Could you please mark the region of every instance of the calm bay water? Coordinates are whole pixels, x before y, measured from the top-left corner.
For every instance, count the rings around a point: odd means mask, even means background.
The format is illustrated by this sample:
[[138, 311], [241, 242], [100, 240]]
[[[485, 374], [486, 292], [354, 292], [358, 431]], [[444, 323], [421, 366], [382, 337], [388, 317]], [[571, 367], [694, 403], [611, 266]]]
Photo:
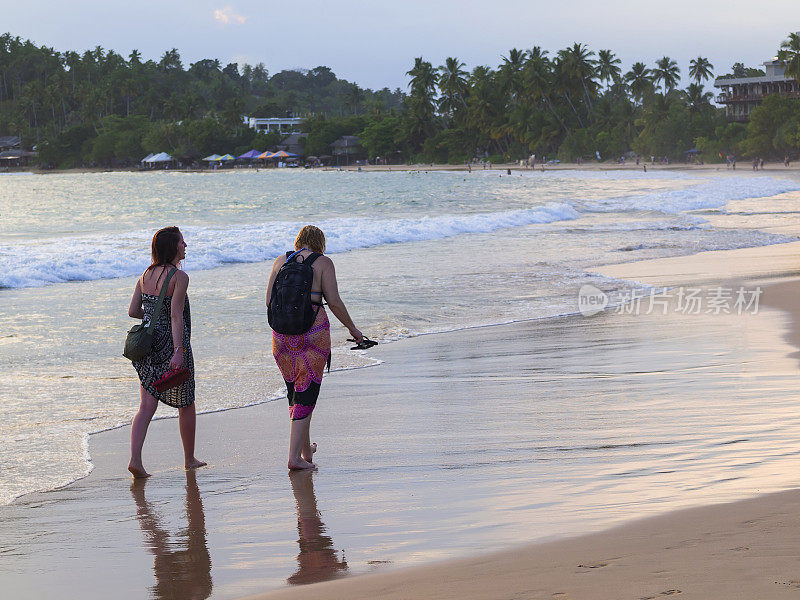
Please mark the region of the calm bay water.
[[[7, 503], [20, 494], [65, 484], [90, 471], [87, 434], [129, 422], [139, 402], [135, 372], [120, 355], [125, 332], [131, 323], [126, 310], [136, 277], [148, 263], [148, 244], [154, 230], [165, 225], [180, 225], [188, 243], [186, 269], [190, 275], [195, 353], [198, 371], [198, 409], [204, 411], [237, 407], [278, 397], [282, 381], [273, 365], [263, 304], [264, 286], [272, 258], [289, 247], [299, 226], [312, 221], [325, 229], [345, 300], [357, 323], [369, 336], [387, 342], [408, 336], [575, 312], [576, 291], [587, 282], [609, 291], [622, 284], [590, 273], [595, 265], [718, 249], [778, 243], [796, 238], [759, 231], [795, 223], [800, 207], [800, 184], [787, 178], [719, 173], [561, 172], [506, 175], [497, 172], [453, 173], [371, 173], [274, 170], [207, 174], [153, 173], [0, 176], [0, 342], [0, 502]], [[369, 357], [346, 351], [346, 332], [334, 327], [334, 369], [369, 365]]]

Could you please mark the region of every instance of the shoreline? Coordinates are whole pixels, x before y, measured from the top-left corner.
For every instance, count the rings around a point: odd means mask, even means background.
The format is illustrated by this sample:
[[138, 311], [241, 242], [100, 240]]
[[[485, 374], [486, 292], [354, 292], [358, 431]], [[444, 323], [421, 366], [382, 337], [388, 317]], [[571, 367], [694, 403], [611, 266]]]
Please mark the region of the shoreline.
[[242, 600], [290, 600], [312, 596], [326, 600], [419, 599], [444, 600], [504, 600], [508, 598], [614, 600], [621, 598], [654, 599], [672, 595], [708, 600], [785, 598], [788, 591], [800, 588], [795, 572], [799, 554], [792, 531], [800, 524], [800, 490], [794, 489], [733, 502], [688, 508], [630, 522], [606, 530], [570, 538], [533, 544], [492, 554], [445, 561], [436, 564], [317, 583], [311, 587], [289, 588], [243, 597]]
[[[793, 251], [800, 253], [800, 240], [798, 241], [726, 250], [713, 250], [697, 252], [692, 254], [654, 259], [647, 259], [588, 268], [587, 272], [596, 273], [622, 282], [629, 281], [646, 285], [670, 287], [681, 284], [701, 283], [706, 284], [726, 282], [739, 284], [744, 278], [754, 279], [758, 276], [769, 278], [784, 277], [795, 273], [788, 270], [788, 262]], [[563, 318], [581, 318], [581, 313], [576, 304], [575, 311], [537, 317], [532, 317], [501, 322], [462, 326], [452, 329], [417, 333], [382, 342], [383, 346], [407, 340], [516, 325], [522, 325]], [[86, 433], [83, 444], [88, 467], [87, 472], [70, 481], [54, 487], [29, 491], [14, 497], [8, 505], [13, 504], [28, 496], [66, 488], [90, 476], [94, 470], [90, 449], [91, 440], [95, 436], [129, 427], [130, 423], [124, 422]], [[241, 405], [197, 411], [198, 415], [209, 415], [253, 407], [282, 400], [284, 396], [282, 389], [264, 399]], [[677, 273], [686, 265], [701, 265], [700, 272], [673, 279], [663, 277], [662, 269], [666, 268], [672, 273]], [[375, 367], [382, 365], [383, 360], [370, 358], [371, 364], [334, 368], [330, 372], [335, 373]], [[730, 256], [737, 261], [737, 273], [727, 272], [720, 268], [720, 262], [726, 262]], [[773, 271], [765, 275], [761, 269], [762, 254], [770, 257]], [[173, 415], [155, 415], [153, 421], [177, 419], [177, 413]], [[776, 256], [775, 246], [786, 247], [785, 251]], [[711, 273], [713, 268], [713, 273], [724, 273], [718, 276], [709, 277], [700, 273]], [[742, 259], [755, 273], [742, 268]], [[711, 257], [711, 266], [704, 258]]]
[[[710, 539], [736, 539], [736, 547], [749, 545], [735, 536], [750, 535], [753, 529], [732, 531], [729, 521], [722, 525], [718, 537], [710, 523], [719, 510], [728, 511], [741, 521], [752, 520], [751, 510], [760, 511], [756, 518], [767, 519], [777, 511], [785, 512], [772, 498], [787, 499], [786, 492], [758, 496], [754, 499], [721, 504], [700, 500], [701, 506], [684, 510], [680, 507], [661, 510], [654, 506], [658, 516], [620, 517], [624, 524], [618, 525], [613, 519], [596, 533], [590, 533], [598, 525], [580, 518], [584, 525], [544, 535], [521, 530], [516, 541], [506, 545], [513, 550], [497, 552], [497, 545], [486, 553], [481, 545], [460, 544], [435, 553], [420, 547], [418, 551], [425, 560], [417, 559], [394, 566], [394, 560], [379, 550], [368, 552], [366, 557], [377, 565], [391, 561], [389, 567], [370, 574], [378, 566], [356, 569], [366, 558], [359, 560], [358, 545], [344, 532], [360, 530], [374, 521], [362, 518], [350, 495], [361, 488], [353, 476], [360, 472], [349, 465], [353, 442], [339, 439], [356, 414], [369, 406], [335, 409], [323, 406], [322, 444], [323, 456], [319, 473], [312, 475], [318, 490], [311, 497], [330, 533], [319, 539], [333, 539], [333, 548], [347, 550], [347, 560], [353, 576], [306, 586], [286, 588], [284, 580], [265, 580], [259, 587], [272, 589], [265, 594], [251, 596], [259, 589], [240, 589], [241, 568], [262, 556], [274, 559], [273, 541], [261, 548], [261, 528], [276, 522], [289, 527], [295, 507], [286, 497], [283, 471], [274, 461], [281, 456], [285, 436], [282, 402], [268, 402], [239, 410], [227, 410], [203, 416], [201, 444], [205, 451], [214, 450], [210, 468], [197, 471], [196, 478], [205, 509], [207, 550], [211, 555], [215, 585], [219, 598], [300, 598], [312, 593], [323, 600], [331, 598], [503, 598], [513, 597], [552, 598], [556, 594], [574, 594], [578, 597], [615, 599], [630, 595], [630, 585], [642, 586], [640, 597], [656, 596], [678, 588], [685, 594], [697, 589], [680, 570], [684, 555], [681, 550], [667, 551], [666, 547], [677, 548], [683, 544], [699, 554], [691, 561], [703, 574], [709, 569], [704, 557], [709, 547], [688, 534], [697, 530], [697, 520], [686, 526], [688, 514], [703, 514], [702, 523], [709, 523]], [[119, 457], [126, 452], [128, 428], [122, 427], [91, 438], [91, 454], [96, 467], [89, 477], [53, 492], [29, 494], [17, 499], [6, 514], [39, 514], [31, 526], [33, 531], [73, 518], [80, 529], [84, 513], [98, 511], [101, 522], [123, 524], [125, 530], [113, 533], [129, 547], [130, 560], [139, 566], [129, 576], [139, 580], [152, 568], [139, 555], [137, 517], [124, 493], [130, 479], [118, 470]], [[424, 336], [428, 340], [406, 339], [379, 349], [397, 358], [426, 351], [438, 356], [445, 347], [454, 352], [458, 341], [462, 349], [456, 351], [469, 357], [477, 346], [492, 364], [510, 348], [520, 347], [509, 336], [531, 331], [545, 339], [559, 339], [544, 332], [568, 332], [577, 328], [590, 333], [599, 322], [574, 316], [536, 320], [521, 324], [483, 326], [472, 330]], [[152, 505], [153, 515], [165, 512], [173, 522], [181, 512], [185, 475], [171, 463], [177, 439], [172, 418], [153, 422], [146, 452], [154, 462], [152, 471], [157, 476], [148, 481], [146, 500], [137, 500], [137, 507]], [[328, 393], [335, 397], [349, 389], [348, 405], [364, 395], [358, 390], [390, 385], [403, 387], [387, 405], [401, 407], [406, 391], [414, 397], [414, 387], [386, 378], [387, 370], [367, 369], [356, 377], [340, 372], [328, 382]], [[442, 492], [411, 473], [399, 475], [403, 481], [412, 476], [410, 485], [420, 499], [407, 498], [421, 510], [417, 527], [423, 527], [434, 513], [445, 519], [452, 518], [428, 504]], [[396, 422], [378, 423], [371, 421], [369, 443], [397, 434]], [[226, 439], [225, 432], [235, 431], [237, 438], [246, 435], [242, 427], [254, 428], [253, 435], [268, 442], [265, 447], [237, 446], [241, 440]], [[430, 382], [437, 370], [421, 372], [400, 362], [397, 367], [410, 370], [415, 381]], [[265, 497], [270, 498], [267, 505], [283, 507], [279, 516], [258, 508]], [[385, 478], [379, 466], [367, 472], [366, 484]], [[666, 566], [655, 581], [632, 581], [639, 575], [649, 576], [660, 569], [655, 564]], [[250, 507], [239, 497], [243, 494], [256, 498], [256, 507]], [[331, 451], [340, 444], [344, 455], [332, 462]], [[244, 469], [238, 457], [243, 454], [256, 464]], [[0, 520], [0, 550], [4, 525], [18, 531], [11, 522]], [[653, 555], [653, 539], [663, 540], [663, 549]], [[387, 518], [384, 511], [379, 504], [375, 509], [379, 522]], [[297, 533], [277, 536], [291, 545]], [[782, 270], [765, 275], [771, 278], [785, 277], [786, 272]], [[251, 544], [255, 554], [238, 555]], [[228, 521], [231, 510], [235, 511], [237, 526]], [[591, 340], [578, 332], [576, 341], [583, 343]], [[418, 414], [424, 403], [409, 411], [409, 416]], [[356, 509], [353, 515], [346, 517], [346, 505]], [[760, 587], [754, 597], [769, 597]], [[670, 580], [661, 589], [654, 585], [662, 580]], [[51, 565], [45, 552], [39, 560]], [[626, 328], [641, 330], [640, 326], [628, 323]], [[709, 599], [733, 596], [708, 594]], [[242, 549], [237, 545], [223, 552], [230, 544], [244, 544]], [[59, 542], [50, 541], [49, 547], [59, 547]], [[409, 544], [416, 535], [408, 531]], [[19, 537], [27, 539], [24, 526]], [[759, 264], [772, 264], [760, 257]], [[673, 583], [673, 577], [682, 578], [680, 583]], [[726, 497], [722, 489], [715, 497]], [[753, 556], [739, 551], [744, 559]], [[626, 263], [629, 269], [640, 263]], [[435, 411], [422, 420], [434, 418]], [[800, 498], [793, 496], [791, 502], [800, 502]], [[522, 541], [533, 537], [540, 541]], [[518, 469], [512, 464], [510, 474]], [[499, 474], [498, 483], [506, 477]], [[602, 595], [612, 588], [615, 592]], [[120, 598], [132, 597], [121, 593]]]
[[[513, 592], [522, 597], [561, 597], [557, 594], [574, 593], [582, 597], [617, 598], [630, 591], [630, 587], [620, 587], [620, 576], [626, 585], [638, 585], [642, 582], [624, 581], [625, 576], [634, 576], [644, 570], [651, 574], [656, 568], [652, 565], [667, 564], [673, 559], [674, 572], [678, 572], [685, 558], [678, 551], [678, 558], [661, 557], [657, 559], [647, 552], [653, 548], [648, 544], [655, 538], [663, 539], [665, 530], [685, 539], [669, 539], [664, 545], [677, 546], [689, 540], [689, 546], [700, 548], [696, 563], [702, 563], [710, 546], [704, 545], [690, 536], [694, 529], [684, 527], [687, 517], [683, 509], [670, 509], [667, 513], [654, 517], [640, 517], [631, 522], [605, 529], [599, 533], [572, 533], [551, 542], [524, 543], [503, 554], [478, 554], [459, 559], [443, 561], [434, 557], [432, 567], [411, 566], [374, 574], [362, 574], [334, 582], [317, 584], [313, 589], [321, 594], [321, 598], [358, 598], [363, 586], [363, 597], [376, 597], [376, 585], [381, 597], [388, 588], [389, 594], [384, 597], [408, 597], [409, 579], [413, 579], [414, 597], [445, 598], [449, 597], [470, 598], [507, 597]], [[614, 270], [614, 278], [630, 281], [641, 281], [649, 277], [652, 285], [674, 285], [701, 282], [707, 284], [718, 281], [733, 281], [764, 282], [782, 280], [777, 286], [787, 285], [781, 301], [769, 305], [783, 309], [791, 308], [791, 297], [796, 295], [800, 287], [792, 253], [798, 251], [799, 242], [720, 251], [709, 251], [665, 259], [643, 260], [586, 270], [603, 274]], [[625, 560], [620, 561], [617, 552], [609, 559], [606, 550], [612, 544], [620, 543], [619, 536], [631, 527], [635, 529], [633, 536], [644, 527], [643, 522], [672, 516], [676, 521], [662, 521], [660, 526], [653, 525], [649, 535], [640, 535], [640, 546], [633, 550], [628, 546], [622, 548]], [[772, 497], [795, 492], [780, 492], [729, 504], [741, 505], [738, 509], [730, 508], [737, 515], [734, 520], [745, 518], [752, 520], [750, 515], [741, 516], [742, 503], [755, 502], [753, 510], [762, 512], [756, 517], [764, 522], [774, 516], [777, 510], [789, 515], [792, 511], [783, 509], [787, 504], [768, 504], [773, 508], [764, 509], [765, 502]], [[509, 324], [491, 324], [462, 328], [452, 331], [418, 335], [413, 338], [428, 337], [437, 338], [442, 335], [465, 334], [451, 339], [474, 339], [482, 337], [474, 331], [484, 329], [496, 332], [502, 328], [509, 329]], [[667, 587], [659, 592], [654, 588], [643, 591], [641, 597], [653, 597], [680, 589], [683, 594], [694, 592], [703, 594], [708, 598], [724, 597], [704, 588], [690, 587], [698, 582], [679, 587]], [[244, 418], [233, 413], [242, 413], [231, 408], [249, 408], [273, 403], [268, 399], [259, 403], [204, 412], [199, 414], [232, 413], [226, 417], [230, 423], [240, 421]], [[579, 312], [562, 315], [516, 321], [512, 325], [542, 321], [579, 319]], [[295, 588], [270, 591], [265, 597], [282, 597], [284, 595], [311, 593], [311, 589]], [[92, 451], [108, 454], [108, 436], [98, 436], [97, 440], [91, 439]], [[710, 512], [699, 521], [706, 524], [719, 507], [727, 507], [729, 503], [719, 504], [713, 503], [687, 511], [706, 509]], [[727, 539], [750, 533], [737, 530], [729, 522], [721, 527]], [[542, 578], [553, 583], [553, 589], [540, 596], [530, 593], [533, 586], [544, 586]], [[591, 596], [595, 591], [594, 586], [617, 586], [617, 594]], [[592, 543], [596, 536], [598, 540], [593, 548], [597, 548], [599, 558], [587, 556], [580, 543]], [[24, 495], [14, 500], [26, 499], [36, 504], [48, 494], [34, 493]], [[74, 489], [82, 487], [74, 482], [57, 489], [67, 496], [73, 495]], [[99, 484], [108, 483], [108, 472], [99, 481], [87, 482], [85, 487], [99, 491]], [[790, 340], [800, 340], [797, 314], [786, 331], [794, 331], [796, 336]], [[95, 433], [113, 432], [110, 437], [118, 438], [127, 426], [121, 425], [111, 430], [103, 430]], [[497, 581], [522, 582], [524, 588], [512, 590]], [[159, 476], [169, 477], [177, 475], [173, 469], [159, 471]], [[768, 586], [755, 591], [762, 597], [770, 597]], [[741, 587], [734, 584], [727, 592], [726, 599]], [[269, 407], [262, 411], [272, 415], [278, 412], [277, 407]], [[591, 578], [593, 582], [584, 589], [580, 580]], [[635, 562], [635, 558], [651, 559], [655, 562]], [[792, 498], [784, 502], [799, 504], [800, 499]], [[724, 553], [726, 549], [713, 547], [714, 552]], [[557, 564], [553, 563], [554, 557], [560, 557], [564, 560]], [[197, 478], [204, 479], [206, 471], [200, 471]], [[795, 584], [787, 575], [785, 585]], [[220, 473], [212, 473], [208, 477], [219, 477]], [[737, 551], [746, 554], [746, 550], [736, 547]], [[162, 417], [162, 421], [171, 421], [171, 417]], [[210, 496], [226, 492], [213, 491]], [[579, 561], [577, 569], [574, 564], [576, 556]], [[442, 576], [443, 570], [448, 572], [447, 578]], [[116, 483], [123, 478], [112, 477]], [[393, 583], [392, 577], [397, 577], [397, 583]], [[778, 572], [776, 581], [783, 576]], [[721, 508], [727, 515], [728, 508]], [[694, 576], [702, 575], [703, 569]], [[82, 479], [91, 478], [91, 473]], [[456, 581], [451, 585], [453, 576]], [[381, 378], [372, 376], [372, 380]], [[679, 577], [687, 576], [679, 573]]]
[[[653, 516], [641, 517], [598, 531], [521, 544], [508, 550], [468, 555], [423, 566], [414, 566], [317, 583], [311, 588], [284, 588], [242, 597], [242, 600], [291, 600], [312, 594], [324, 600], [420, 599], [441, 600], [504, 600], [508, 598], [617, 600], [628, 596], [651, 600], [671, 595], [708, 600], [783, 598], [786, 590], [800, 588], [793, 571], [800, 556], [791, 532], [800, 525], [800, 487], [766, 494], [757, 492], [750, 498], [670, 510]], [[625, 280], [663, 286], [759, 283], [766, 286], [762, 306], [778, 310], [789, 318], [783, 336], [795, 350], [790, 357], [800, 358], [800, 272], [789, 264], [792, 251], [800, 252], [800, 241], [782, 245], [792, 249], [779, 255], [767, 270], [759, 251], [773, 246], [702, 252], [682, 257], [636, 261], [592, 270]], [[739, 272], [706, 270], [744, 257], [746, 267]], [[688, 274], [686, 267], [693, 263], [700, 268]], [[699, 279], [700, 270], [707, 276]]]
[[[63, 174], [87, 174], [123, 172], [134, 173], [162, 173], [166, 172], [208, 174], [279, 170], [275, 167], [260, 167], [240, 166], [233, 168], [211, 169], [183, 168], [167, 169], [141, 169], [134, 167], [105, 168], [97, 167], [80, 167], [64, 169], [42, 169], [35, 167], [14, 167], [0, 174], [19, 174], [26, 173], [40, 175]], [[534, 168], [520, 166], [518, 162], [511, 163], [498, 163], [484, 169], [479, 164], [471, 167], [472, 172], [500, 171], [525, 172], [570, 171], [639, 171], [644, 172], [643, 165], [612, 163], [561, 163], [553, 165], [538, 165]], [[726, 167], [725, 163], [690, 164], [682, 163], [660, 164], [646, 164], [648, 173], [662, 171], [687, 171], [692, 172], [715, 171], [726, 171], [732, 173], [753, 173], [763, 172], [800, 175], [800, 160], [786, 168], [781, 162], [765, 163], [764, 168], [755, 171], [742, 165], [738, 169]], [[315, 167], [308, 169], [297, 167], [290, 170], [333, 171], [395, 172], [442, 171], [469, 172], [465, 164], [399, 164], [397, 165], [350, 165]]]

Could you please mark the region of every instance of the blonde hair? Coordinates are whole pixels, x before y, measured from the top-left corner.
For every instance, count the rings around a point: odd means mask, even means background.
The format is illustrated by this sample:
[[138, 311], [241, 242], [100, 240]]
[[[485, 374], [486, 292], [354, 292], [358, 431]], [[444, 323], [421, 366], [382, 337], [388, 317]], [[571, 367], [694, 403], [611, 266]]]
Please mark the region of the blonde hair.
[[295, 240], [295, 249], [299, 250], [305, 247], [309, 249], [313, 252], [324, 253], [326, 245], [325, 236], [321, 230], [315, 226], [311, 225], [307, 225], [302, 227]]

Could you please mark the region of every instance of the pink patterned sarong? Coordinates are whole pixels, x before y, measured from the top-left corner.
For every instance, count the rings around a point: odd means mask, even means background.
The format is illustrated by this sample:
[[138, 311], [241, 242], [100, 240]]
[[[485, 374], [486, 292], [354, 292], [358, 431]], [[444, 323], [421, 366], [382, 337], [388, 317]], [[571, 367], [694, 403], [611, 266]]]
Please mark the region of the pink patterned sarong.
[[291, 419], [296, 420], [308, 417], [312, 412], [318, 396], [325, 366], [327, 364], [331, 346], [330, 325], [325, 308], [320, 306], [314, 324], [307, 333], [296, 335], [286, 335], [273, 332], [273, 354], [286, 383]]

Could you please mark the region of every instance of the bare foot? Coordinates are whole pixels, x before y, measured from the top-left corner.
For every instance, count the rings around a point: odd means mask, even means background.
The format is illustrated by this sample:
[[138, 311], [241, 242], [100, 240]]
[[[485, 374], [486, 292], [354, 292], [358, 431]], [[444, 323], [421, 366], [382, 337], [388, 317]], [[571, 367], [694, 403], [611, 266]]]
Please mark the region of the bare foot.
[[315, 443], [311, 443], [310, 446], [310, 453], [311, 454], [307, 455], [304, 453], [302, 454], [302, 458], [308, 462], [311, 463], [313, 458], [313, 454], [317, 451], [317, 444]]
[[287, 465], [290, 470], [313, 469], [317, 466], [312, 463], [301, 458], [297, 459], [293, 458], [290, 458]]
[[193, 459], [185, 463], [185, 469], [195, 469], [207, 465], [207, 463], [199, 460], [195, 458], [193, 458]]
[[145, 478], [150, 477], [150, 474], [146, 472], [142, 465], [135, 465], [131, 462], [128, 467], [129, 473], [130, 471], [134, 478]]

